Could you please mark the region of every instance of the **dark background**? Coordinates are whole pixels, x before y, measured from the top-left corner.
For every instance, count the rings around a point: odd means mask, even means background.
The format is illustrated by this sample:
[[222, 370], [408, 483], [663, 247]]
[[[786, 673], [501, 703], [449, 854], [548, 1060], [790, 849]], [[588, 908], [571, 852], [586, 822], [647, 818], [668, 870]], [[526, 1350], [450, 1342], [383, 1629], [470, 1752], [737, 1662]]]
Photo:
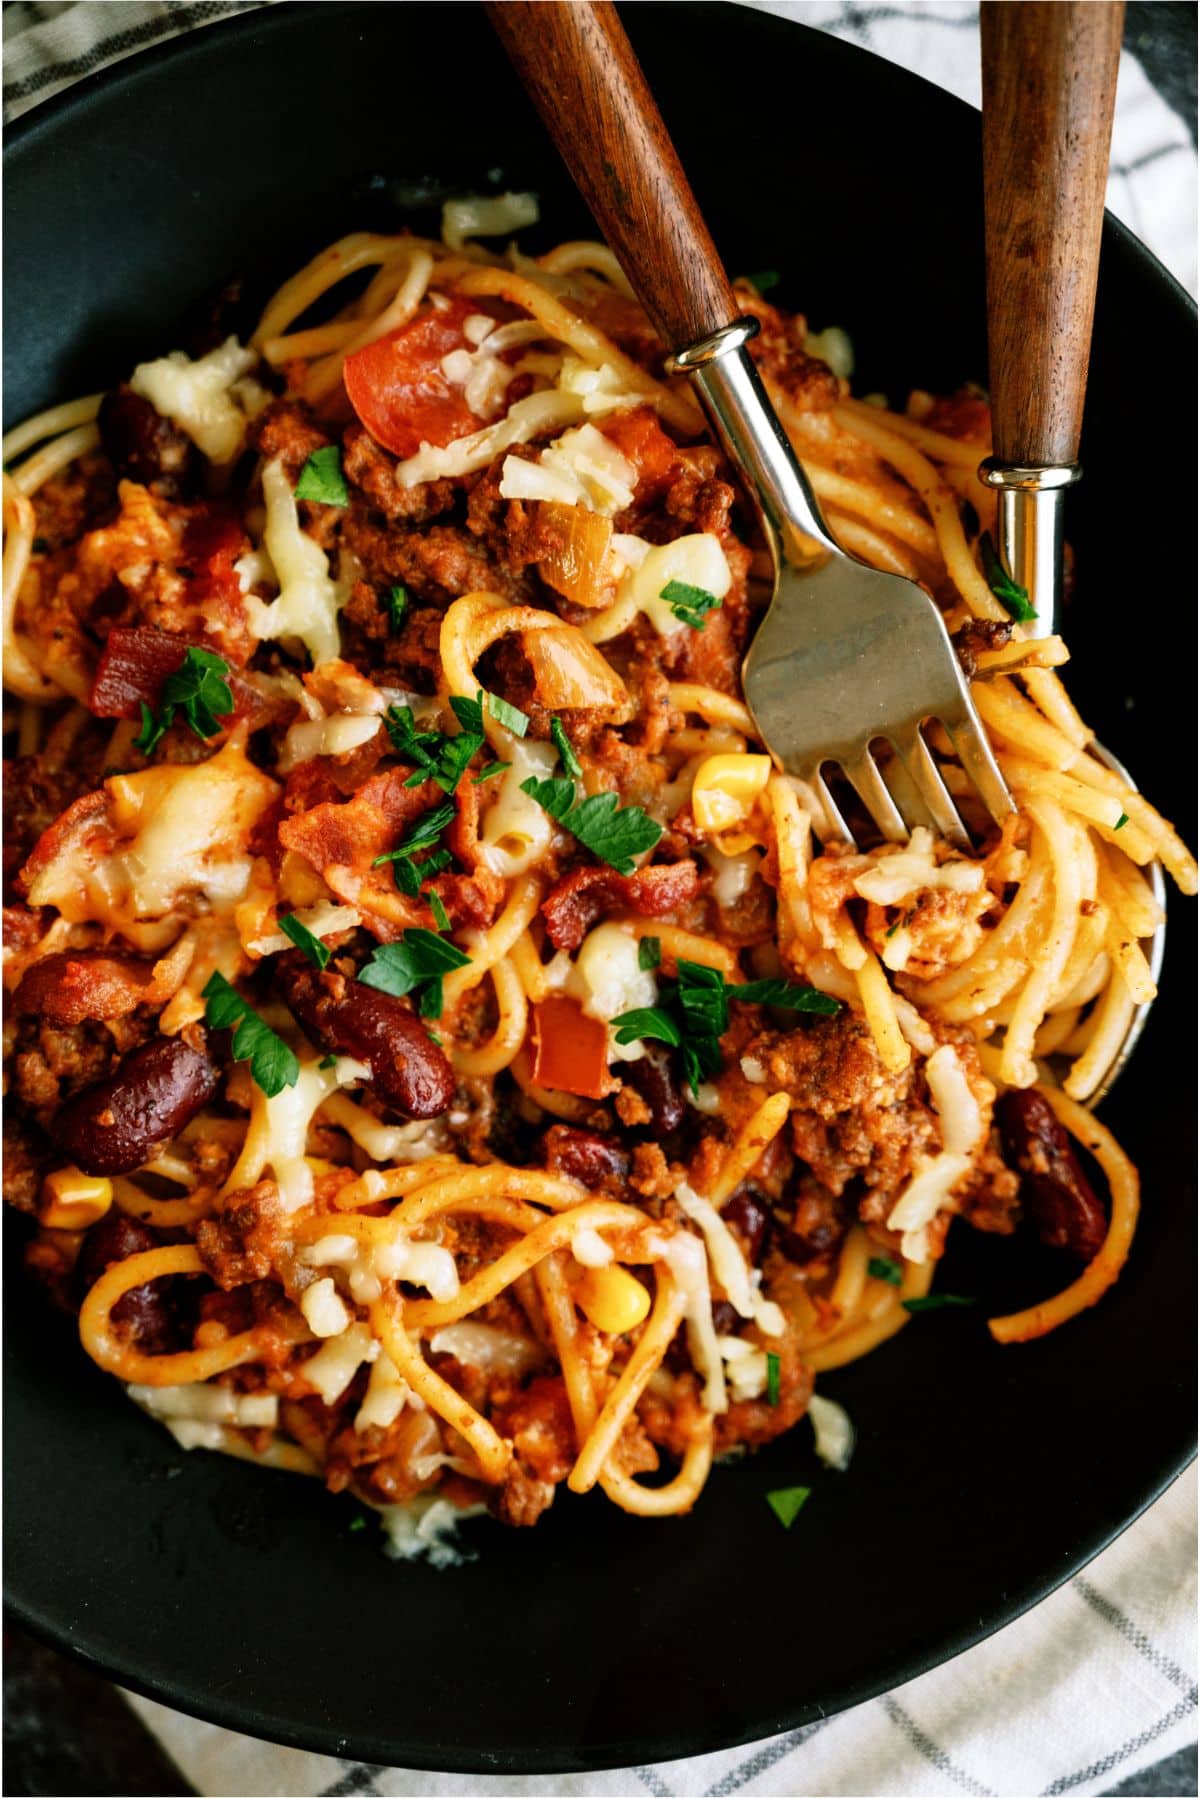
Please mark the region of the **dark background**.
[[[5, 1630], [5, 1792], [15, 1796], [67, 1798], [71, 1795], [189, 1794], [193, 1790], [108, 1682], [15, 1629]], [[1125, 42], [1196, 141], [1196, 5], [1173, 0], [1135, 0], [1127, 8]], [[1113, 1794], [1144, 1794], [1151, 1798], [1190, 1798], [1197, 1793], [1197, 1751], [1191, 1747], [1111, 1788]]]

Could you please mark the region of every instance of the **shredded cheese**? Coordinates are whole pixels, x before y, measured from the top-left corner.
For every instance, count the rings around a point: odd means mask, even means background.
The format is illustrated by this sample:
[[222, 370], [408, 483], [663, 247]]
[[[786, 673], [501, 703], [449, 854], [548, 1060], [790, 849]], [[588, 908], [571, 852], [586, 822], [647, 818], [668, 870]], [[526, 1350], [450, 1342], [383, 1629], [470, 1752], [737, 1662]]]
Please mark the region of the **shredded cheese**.
[[510, 456], [503, 465], [500, 493], [503, 498], [554, 501], [568, 505], [576, 505], [609, 518], [631, 505], [637, 483], [637, 469], [612, 442], [589, 423], [565, 433], [541, 452], [537, 463]]
[[[159, 414], [178, 425], [212, 463], [228, 464], [242, 448], [248, 413], [239, 402], [235, 384], [257, 363], [256, 353], [241, 346], [233, 335], [220, 346], [195, 362], [179, 351], [136, 367], [129, 383], [134, 392], [149, 402]], [[248, 396], [253, 410], [255, 394]]]
[[442, 214], [442, 235], [447, 247], [460, 251], [468, 238], [506, 235], [538, 223], [539, 209], [536, 195], [529, 192], [507, 191], [497, 197], [471, 196], [444, 202]]
[[[639, 968], [639, 941], [615, 923], [604, 923], [591, 930], [580, 947], [565, 990], [580, 1001], [584, 1013], [606, 1023], [629, 1010], [655, 1006], [659, 992], [654, 972]], [[641, 1040], [623, 1046], [616, 1042], [614, 1032], [610, 1031], [609, 1058], [627, 1062], [642, 1058], [646, 1048]]]
[[784, 1329], [784, 1316], [776, 1303], [760, 1298], [757, 1288], [761, 1281], [761, 1274], [748, 1268], [739, 1247], [728, 1226], [713, 1205], [694, 1191], [685, 1181], [675, 1188], [675, 1198], [685, 1213], [702, 1231], [713, 1270], [729, 1301], [740, 1316], [754, 1322], [765, 1335], [780, 1336]]
[[501, 778], [499, 789], [484, 819], [479, 839], [481, 860], [490, 871], [511, 880], [541, 860], [550, 847], [555, 821], [532, 797], [521, 790], [523, 782], [533, 777], [545, 778], [552, 774], [557, 761], [557, 750], [552, 743], [513, 739], [508, 757], [512, 765]]
[[278, 596], [269, 603], [251, 593], [244, 598], [249, 627], [259, 639], [297, 639], [303, 643], [316, 667], [339, 657], [338, 613], [349, 595], [349, 582], [335, 582], [330, 574], [327, 558], [317, 542], [301, 529], [294, 493], [280, 458], [263, 467], [262, 483], [266, 512], [263, 541], [278, 588]]

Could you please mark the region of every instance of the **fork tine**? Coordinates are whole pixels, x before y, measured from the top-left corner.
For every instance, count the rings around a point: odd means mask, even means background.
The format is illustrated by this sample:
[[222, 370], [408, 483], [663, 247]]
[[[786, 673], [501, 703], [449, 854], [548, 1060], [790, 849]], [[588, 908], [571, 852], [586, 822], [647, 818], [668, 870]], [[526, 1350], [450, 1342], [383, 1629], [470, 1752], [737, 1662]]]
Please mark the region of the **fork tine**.
[[838, 840], [851, 848], [855, 847], [854, 838], [826, 783], [819, 767], [812, 771], [811, 782], [823, 806], [834, 833], [830, 841]]
[[969, 854], [972, 850], [971, 841], [918, 726], [909, 734], [895, 739], [897, 751], [931, 815], [935, 830], [962, 851]]
[[1001, 826], [1016, 808], [989, 743], [972, 715], [968, 715], [953, 725], [946, 726], [962, 766], [996, 823]]
[[896, 843], [906, 843], [910, 833], [903, 817], [886, 785], [868, 747], [857, 760], [843, 762], [843, 771], [885, 838]]

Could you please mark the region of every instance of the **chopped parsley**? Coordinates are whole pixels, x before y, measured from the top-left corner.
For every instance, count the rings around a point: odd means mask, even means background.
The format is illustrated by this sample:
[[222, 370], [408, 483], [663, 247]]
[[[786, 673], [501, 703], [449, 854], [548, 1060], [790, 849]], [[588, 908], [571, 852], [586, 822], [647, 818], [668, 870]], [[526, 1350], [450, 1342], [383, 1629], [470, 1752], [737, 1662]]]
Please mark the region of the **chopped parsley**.
[[295, 914], [289, 913], [280, 917], [278, 921], [280, 930], [284, 933], [318, 970], [323, 970], [329, 962], [331, 953], [320, 939], [303, 924]]
[[1037, 612], [1030, 602], [1027, 590], [1012, 579], [1002, 566], [990, 534], [985, 532], [980, 538], [979, 543], [985, 579], [994, 595], [1017, 622], [1029, 622], [1037, 619]]
[[761, 293], [766, 293], [779, 285], [781, 278], [779, 271], [772, 269], [766, 269], [750, 275], [745, 278]]
[[498, 760], [486, 765], [477, 776], [473, 777], [472, 784], [481, 784], [499, 773], [507, 771], [512, 765], [509, 761]]
[[1119, 830], [1130, 821], [1128, 814], [1123, 812], [1113, 827], [1114, 830]]
[[385, 603], [389, 621], [390, 630], [393, 635], [398, 634], [409, 606], [409, 596], [406, 588], [402, 585], [393, 585], [386, 596]]
[[638, 942], [638, 966], [641, 971], [650, 971], [658, 968], [661, 963], [661, 939], [655, 936], [644, 936]]
[[765, 1494], [766, 1501], [784, 1528], [790, 1528], [811, 1494], [811, 1488], [800, 1486], [772, 1490]]
[[449, 865], [453, 858], [448, 850], [438, 849], [418, 864], [413, 859], [417, 853], [434, 848], [443, 830], [454, 820], [456, 807], [451, 799], [423, 815], [397, 847], [374, 858], [373, 867], [391, 862], [397, 886], [409, 897], [417, 897], [423, 879], [430, 878]]
[[317, 1065], [319, 1070], [326, 1071], [335, 1067], [337, 1061], [337, 1057], [331, 1053], [322, 1058]]
[[582, 766], [560, 719], [555, 715], [550, 722], [551, 738], [558, 751], [565, 773], [574, 780], [582, 776]]
[[348, 505], [348, 493], [342, 470], [340, 448], [336, 445], [329, 445], [312, 453], [303, 466], [295, 490], [296, 498], [343, 508]]
[[248, 1061], [252, 1078], [268, 1098], [273, 1098], [286, 1087], [294, 1087], [299, 1075], [299, 1063], [291, 1048], [270, 1028], [222, 974], [214, 972], [202, 990], [206, 1005], [206, 1020], [213, 1029], [234, 1029], [232, 1052], [235, 1060]]
[[870, 1277], [883, 1281], [890, 1285], [900, 1286], [903, 1276], [902, 1270], [897, 1262], [889, 1257], [872, 1257], [868, 1262], [867, 1272]]
[[977, 1303], [976, 1297], [971, 1296], [939, 1292], [900, 1301], [903, 1307], [912, 1314], [952, 1307], [971, 1307]]
[[693, 1091], [720, 1068], [719, 1040], [729, 1027], [729, 1000], [767, 1004], [819, 1015], [833, 1015], [841, 1009], [841, 1002], [811, 987], [794, 984], [779, 977], [741, 984], [727, 984], [720, 971], [682, 959], [677, 964], [677, 981], [663, 989], [658, 1006], [631, 1010], [612, 1019], [618, 1045], [648, 1038], [683, 1048], [685, 1071]]
[[487, 708], [492, 717], [518, 737], [523, 738], [527, 732], [530, 720], [528, 715], [496, 694], [488, 693], [486, 697]]
[[428, 895], [428, 902], [434, 917], [436, 926], [439, 933], [447, 932], [450, 928], [450, 921], [440, 896], [432, 890]]
[[365, 1530], [367, 1526], [365, 1518], [360, 1512], [350, 1520], [348, 1527], [349, 1531], [356, 1533]]
[[358, 976], [361, 982], [399, 998], [413, 992], [418, 1014], [424, 1018], [440, 1017], [443, 1006], [443, 975], [467, 965], [471, 958], [442, 936], [422, 927], [411, 927], [405, 930], [401, 941], [382, 945], [376, 948]]
[[766, 1390], [767, 1402], [773, 1407], [778, 1405], [780, 1397], [780, 1357], [775, 1353], [768, 1351], [766, 1356], [767, 1372]]
[[705, 589], [673, 579], [661, 591], [659, 597], [667, 603], [674, 616], [694, 630], [700, 631], [704, 629], [707, 614], [721, 606], [722, 600]]
[[662, 834], [662, 828], [638, 806], [620, 806], [615, 793], [607, 792], [580, 799], [573, 780], [564, 778], [531, 778], [521, 783], [521, 790], [529, 795], [591, 852], [624, 876], [633, 872], [633, 857], [655, 847]]
[[207, 740], [223, 729], [222, 721], [235, 710], [232, 692], [226, 678], [230, 671], [228, 663], [212, 652], [189, 645], [181, 666], [162, 683], [161, 710], [157, 719], [145, 701], [140, 702], [142, 727], [134, 745], [145, 755], [150, 755], [177, 716], [181, 716], [196, 735]]
[[[415, 764], [415, 771], [404, 784], [413, 788], [432, 778], [449, 795], [455, 791], [469, 762], [485, 742], [481, 721], [478, 729], [465, 726], [457, 735], [450, 736], [438, 731], [424, 732], [418, 730], [410, 705], [391, 705], [384, 722], [393, 746], [403, 758]], [[458, 708], [478, 708], [477, 702], [456, 699], [451, 702], [459, 721], [463, 721], [463, 712]]]

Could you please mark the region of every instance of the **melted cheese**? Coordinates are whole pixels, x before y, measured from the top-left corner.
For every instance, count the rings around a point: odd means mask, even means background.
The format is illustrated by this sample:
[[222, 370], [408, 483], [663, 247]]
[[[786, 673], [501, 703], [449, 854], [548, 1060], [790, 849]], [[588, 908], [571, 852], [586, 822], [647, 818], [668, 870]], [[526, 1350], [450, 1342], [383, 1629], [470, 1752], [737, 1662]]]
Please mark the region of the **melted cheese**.
[[854, 1448], [854, 1429], [848, 1414], [842, 1406], [814, 1393], [809, 1401], [808, 1414], [813, 1425], [816, 1453], [821, 1460], [837, 1470], [844, 1471], [849, 1464]]
[[332, 1277], [327, 1276], [306, 1287], [300, 1297], [299, 1307], [309, 1327], [315, 1336], [322, 1338], [337, 1337], [346, 1330], [350, 1322], [350, 1315], [334, 1284]]
[[624, 602], [645, 613], [662, 637], [691, 628], [673, 614], [668, 603], [661, 598], [662, 590], [672, 581], [695, 586], [722, 600], [733, 584], [730, 569], [718, 539], [707, 532], [688, 534], [665, 545], [651, 546], [635, 536], [619, 535], [613, 538], [613, 547], [628, 565], [613, 606], [620, 608]]
[[902, 1232], [901, 1250], [906, 1259], [922, 1265], [929, 1257], [925, 1229], [948, 1198], [952, 1189], [971, 1167], [970, 1156], [944, 1152], [934, 1157], [922, 1157], [913, 1177], [896, 1202], [887, 1219], [887, 1228]]
[[737, 1337], [721, 1336], [717, 1340], [724, 1363], [729, 1389], [735, 1402], [742, 1402], [759, 1398], [766, 1389], [768, 1377], [768, 1365], [766, 1352]]
[[250, 1122], [241, 1152], [227, 1182], [227, 1192], [256, 1183], [268, 1167], [272, 1168], [284, 1209], [295, 1212], [311, 1202], [314, 1190], [313, 1172], [307, 1157], [307, 1134], [314, 1115], [339, 1086], [361, 1079], [362, 1064], [345, 1057], [337, 1059], [332, 1068], [322, 1067], [313, 1059], [302, 1062], [296, 1084], [269, 1098], [255, 1085], [253, 1089]]
[[382, 719], [378, 714], [337, 713], [329, 717], [315, 720], [301, 720], [292, 725], [285, 736], [277, 766], [280, 773], [287, 773], [302, 762], [322, 756], [344, 755], [360, 747], [373, 738], [381, 727]]
[[179, 426], [209, 460], [219, 465], [232, 461], [242, 447], [249, 410], [253, 412], [256, 394], [247, 393], [248, 409], [239, 403], [234, 385], [256, 364], [257, 356], [231, 336], [219, 347], [195, 362], [179, 351], [136, 367], [129, 383], [133, 391], [145, 399], [163, 416]]
[[780, 1336], [784, 1329], [784, 1317], [777, 1305], [760, 1297], [757, 1291], [762, 1276], [748, 1268], [736, 1240], [715, 1207], [684, 1182], [675, 1188], [675, 1198], [685, 1213], [702, 1230], [713, 1270], [729, 1301], [740, 1316], [754, 1322], [765, 1335]]
[[[296, 910], [293, 916], [315, 936], [322, 938], [358, 927], [362, 923], [361, 915], [355, 908], [322, 901], [314, 906]], [[282, 931], [274, 931], [246, 941], [245, 947], [259, 957], [285, 952], [296, 946]]]
[[514, 739], [508, 758], [512, 765], [500, 780], [499, 789], [484, 820], [480, 836], [480, 858], [491, 871], [508, 879], [519, 875], [543, 858], [551, 843], [555, 821], [531, 796], [521, 791], [522, 782], [532, 777], [545, 778], [553, 773], [558, 756], [554, 744]]
[[804, 348], [807, 354], [824, 361], [833, 374], [842, 378], [848, 378], [853, 374], [855, 361], [852, 340], [842, 327], [830, 326], [818, 333], [805, 331]]
[[420, 1495], [407, 1503], [379, 1508], [387, 1539], [386, 1552], [390, 1557], [405, 1560], [425, 1560], [436, 1570], [459, 1565], [475, 1558], [456, 1543], [457, 1527], [468, 1518], [485, 1514], [486, 1507], [482, 1505], [459, 1508], [446, 1499]]
[[363, 1362], [373, 1362], [380, 1353], [380, 1346], [365, 1323], [356, 1322], [337, 1336], [328, 1339], [320, 1349], [296, 1369], [328, 1405], [333, 1405], [343, 1394]]
[[461, 1287], [454, 1259], [450, 1251], [435, 1243], [411, 1241], [401, 1233], [394, 1238], [376, 1247], [371, 1256], [371, 1269], [380, 1278], [406, 1282], [424, 1287], [435, 1300], [447, 1301], [456, 1297]]
[[394, 1423], [411, 1397], [410, 1389], [387, 1354], [381, 1350], [372, 1366], [365, 1395], [354, 1420], [355, 1432], [361, 1432], [371, 1427], [385, 1429]]
[[712, 1318], [712, 1299], [704, 1243], [687, 1232], [677, 1231], [668, 1236], [652, 1236], [646, 1243], [651, 1252], [665, 1261], [685, 1299], [684, 1319], [687, 1330], [689, 1352], [694, 1366], [704, 1381], [702, 1404], [711, 1413], [723, 1413], [729, 1408], [723, 1362]]
[[524, 443], [545, 432], [578, 422], [584, 413], [582, 403], [576, 395], [554, 391], [531, 394], [511, 406], [504, 417], [478, 431], [458, 439], [443, 447], [423, 443], [414, 455], [397, 464], [395, 474], [399, 485], [408, 487], [442, 478], [459, 477], [487, 466], [500, 453], [515, 443]]
[[589, 423], [567, 432], [543, 450], [536, 463], [509, 456], [503, 466], [500, 493], [505, 498], [555, 501], [569, 505], [578, 505], [609, 518], [631, 505], [637, 483], [637, 469], [620, 450]]
[[250, 593], [244, 604], [251, 630], [261, 639], [300, 639], [311, 656], [314, 668], [339, 657], [338, 613], [348, 597], [350, 583], [333, 581], [324, 551], [301, 529], [295, 497], [281, 460], [267, 463], [261, 476], [267, 516], [262, 539], [279, 589], [277, 598], [268, 603]]
[[[659, 992], [654, 972], [639, 968], [639, 941], [615, 923], [603, 923], [592, 930], [581, 945], [565, 990], [580, 1001], [584, 1013], [606, 1023], [627, 1011], [655, 1006]], [[610, 1031], [609, 1057], [626, 1062], [641, 1058], [646, 1050], [641, 1040], [623, 1046], [615, 1041], [615, 1033]]]
[[974, 1150], [983, 1134], [984, 1120], [980, 1106], [971, 1088], [961, 1061], [951, 1045], [944, 1044], [928, 1057], [924, 1069], [941, 1127], [943, 1147], [952, 1154], [968, 1155]]
[[544, 1358], [537, 1342], [489, 1324], [465, 1320], [440, 1328], [430, 1340], [428, 1346], [431, 1352], [449, 1354], [462, 1364], [516, 1377], [522, 1376]]
[[924, 890], [943, 890], [963, 894], [979, 892], [984, 885], [985, 871], [981, 863], [951, 859], [939, 865], [934, 859], [932, 834], [921, 826], [914, 830], [907, 846], [883, 852], [853, 882], [855, 892], [862, 898], [880, 905], [896, 904]]
[[127, 1394], [140, 1408], [160, 1420], [183, 1419], [212, 1424], [224, 1424], [247, 1428], [274, 1428], [278, 1422], [278, 1396], [268, 1393], [237, 1393], [227, 1387], [199, 1382], [174, 1386], [154, 1387], [132, 1384], [126, 1387]]
[[536, 195], [529, 192], [507, 192], [493, 197], [471, 196], [444, 202], [442, 214], [442, 235], [447, 247], [460, 251], [468, 238], [506, 235], [537, 223], [539, 218], [539, 208]]

